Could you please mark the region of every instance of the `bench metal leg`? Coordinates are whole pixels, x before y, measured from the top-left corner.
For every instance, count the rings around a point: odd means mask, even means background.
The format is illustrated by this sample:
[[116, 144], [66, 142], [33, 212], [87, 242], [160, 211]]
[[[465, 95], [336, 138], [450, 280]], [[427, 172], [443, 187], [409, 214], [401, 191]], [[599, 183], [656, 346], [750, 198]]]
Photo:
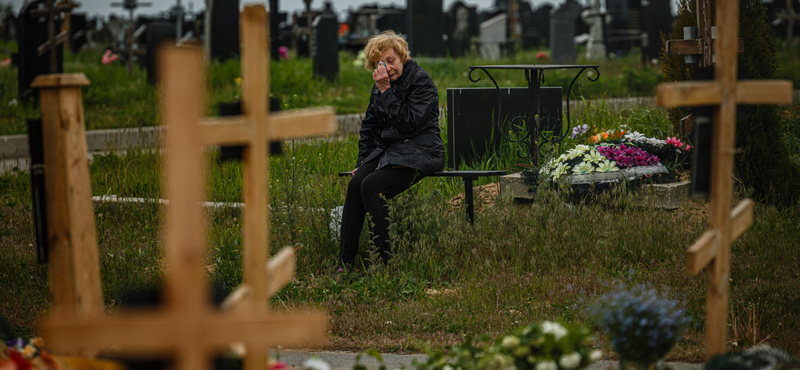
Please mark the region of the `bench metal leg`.
[[465, 191], [465, 199], [467, 203], [466, 209], [466, 213], [467, 219], [470, 223], [474, 225], [474, 219], [473, 196], [473, 179], [464, 177]]

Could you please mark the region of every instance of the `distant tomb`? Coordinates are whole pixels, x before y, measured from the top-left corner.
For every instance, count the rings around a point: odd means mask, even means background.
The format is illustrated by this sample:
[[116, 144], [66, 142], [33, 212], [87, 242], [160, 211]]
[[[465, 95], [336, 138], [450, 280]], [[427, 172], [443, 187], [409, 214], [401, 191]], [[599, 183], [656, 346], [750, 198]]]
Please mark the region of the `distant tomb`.
[[472, 38], [478, 36], [480, 32], [476, 7], [472, 6], [468, 6], [462, 1], [457, 1], [451, 5], [446, 17], [447, 21], [446, 33], [447, 37], [447, 46], [450, 57], [460, 57], [467, 53], [470, 49]]
[[211, 11], [206, 13], [206, 34], [210, 60], [215, 60], [224, 61], [229, 59], [238, 57], [240, 53], [239, 20], [240, 0], [209, 0]]
[[503, 13], [481, 23], [480, 28], [480, 54], [483, 59], [492, 60], [496, 60], [505, 55], [507, 40], [507, 14]]
[[324, 14], [316, 17], [313, 23], [312, 36], [312, 54], [313, 72], [315, 76], [320, 76], [330, 80], [335, 80], [339, 72], [339, 60], [338, 56], [339, 48], [337, 33], [338, 29], [338, 22], [337, 17], [333, 15]]
[[[52, 69], [48, 53], [39, 54], [38, 50], [40, 46], [48, 42], [48, 16], [34, 14], [40, 14], [40, 10], [46, 6], [47, 0], [33, 0], [25, 4], [19, 13], [18, 52], [14, 57], [14, 62], [18, 67], [18, 95], [21, 100], [26, 100], [34, 96], [30, 87], [32, 82], [38, 75], [63, 72], [63, 48], [55, 47], [56, 70]], [[61, 29], [61, 21], [55, 18], [54, 29]]]
[[407, 0], [407, 19], [408, 25], [407, 29], [409, 45], [412, 55], [417, 56], [421, 56], [440, 57], [445, 55], [445, 45], [443, 40], [444, 30], [444, 21], [443, 4], [442, 0]]
[[577, 51], [574, 43], [574, 39], [576, 34], [576, 22], [582, 11], [582, 6], [578, 4], [576, 0], [568, 0], [561, 7], [553, 11], [551, 18], [550, 45], [553, 63], [558, 64], [574, 64], [577, 59]]

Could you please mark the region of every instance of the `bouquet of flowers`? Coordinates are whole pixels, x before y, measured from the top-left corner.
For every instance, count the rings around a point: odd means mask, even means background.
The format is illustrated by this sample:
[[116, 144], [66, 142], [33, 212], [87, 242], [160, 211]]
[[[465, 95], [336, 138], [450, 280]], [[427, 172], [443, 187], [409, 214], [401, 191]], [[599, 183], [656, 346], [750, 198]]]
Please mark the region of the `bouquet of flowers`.
[[46, 369], [61, 370], [60, 366], [44, 349], [44, 339], [36, 337], [27, 341], [20, 339], [4, 342], [0, 341], [0, 369]]
[[586, 327], [549, 321], [542, 321], [516, 330], [499, 338], [486, 348], [475, 346], [469, 341], [463, 345], [455, 347], [448, 353], [441, 352], [429, 354], [428, 362], [417, 367], [421, 370], [444, 370], [467, 369], [481, 370], [485, 369], [518, 370], [564, 370], [581, 369], [601, 359], [603, 355], [602, 351], [592, 349], [593, 338], [590, 331]]
[[611, 346], [620, 355], [622, 369], [624, 362], [630, 362], [644, 369], [650, 368], [650, 365], [658, 364], [680, 338], [683, 327], [690, 322], [684, 311], [678, 307], [678, 302], [661, 296], [654, 289], [640, 285], [628, 290], [624, 286], [602, 296], [599, 302], [593, 309], [597, 324], [607, 333], [611, 340]]

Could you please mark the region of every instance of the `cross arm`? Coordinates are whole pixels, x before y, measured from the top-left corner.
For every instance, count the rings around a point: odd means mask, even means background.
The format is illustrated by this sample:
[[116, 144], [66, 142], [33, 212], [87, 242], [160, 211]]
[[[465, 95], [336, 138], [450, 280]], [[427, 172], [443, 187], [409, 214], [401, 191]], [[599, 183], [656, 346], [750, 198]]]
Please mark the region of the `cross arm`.
[[30, 14], [32, 17], [36, 17], [48, 15], [52, 11], [53, 13], [70, 12], [72, 9], [81, 6], [77, 3], [68, 3], [66, 4], [58, 4], [54, 6], [52, 10], [48, 9], [39, 9], [31, 11]]
[[190, 318], [175, 312], [148, 312], [122, 313], [108, 320], [105, 316], [89, 316], [52, 318], [44, 322], [40, 329], [50, 349], [56, 352], [73, 353], [87, 349], [118, 349], [132, 355], [146, 355], [174, 353], [181, 345], [180, 341], [186, 330], [194, 330], [206, 346], [226, 351], [231, 343], [242, 342], [252, 346], [267, 347], [293, 345], [301, 343], [312, 346], [322, 344], [327, 330], [327, 319], [325, 313], [317, 312], [270, 313], [260, 310], [242, 310], [234, 312], [208, 312], [202, 316]]
[[719, 246], [720, 234], [718, 230], [708, 230], [688, 249], [687, 262], [687, 273], [691, 275], [695, 275], [707, 265], [712, 260], [716, 257], [718, 246]]
[[742, 235], [752, 224], [753, 220], [753, 214], [754, 202], [750, 199], [746, 199], [737, 205], [732, 212], [731, 217], [731, 241]]
[[[270, 140], [284, 140], [316, 135], [331, 134], [336, 132], [335, 114], [333, 108], [312, 108], [301, 110], [296, 113], [278, 113], [271, 115], [269, 119], [267, 132]], [[252, 131], [245, 116], [212, 118], [206, 119], [200, 124], [202, 140], [205, 145], [239, 145], [244, 144], [252, 140]]]
[[37, 48], [37, 52], [39, 56], [41, 56], [54, 46], [64, 42], [67, 38], [67, 31], [62, 31], [55, 37], [54, 42], [49, 41], [49, 40]]
[[738, 103], [745, 104], [792, 104], [792, 82], [787, 80], [745, 80], [737, 82], [736, 99]]
[[683, 107], [700, 106], [717, 105], [721, 102], [722, 90], [721, 86], [716, 81], [695, 81], [689, 82], [662, 83], [657, 86], [657, 105], [663, 107], [671, 108], [676, 107]]
[[285, 285], [294, 278], [296, 270], [294, 247], [285, 247], [280, 251], [267, 263], [267, 296], [270, 297], [272, 296]]

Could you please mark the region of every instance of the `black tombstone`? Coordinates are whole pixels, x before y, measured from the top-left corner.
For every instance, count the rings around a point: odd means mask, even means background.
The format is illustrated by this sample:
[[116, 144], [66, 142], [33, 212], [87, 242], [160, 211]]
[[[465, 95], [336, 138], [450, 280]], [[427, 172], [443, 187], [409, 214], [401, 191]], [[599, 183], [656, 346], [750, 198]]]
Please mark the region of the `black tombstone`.
[[[458, 169], [464, 164], [469, 165], [483, 158], [501, 146], [503, 139], [501, 133], [497, 131], [498, 90], [494, 88], [447, 88], [447, 130], [448, 142], [447, 146], [448, 168]], [[548, 131], [558, 136], [562, 131], [562, 87], [541, 87], [540, 92], [540, 119], [543, 123], [541, 131]], [[529, 88], [501, 88], [499, 93], [501, 101], [500, 117], [502, 123], [517, 117], [526, 116], [529, 110]]]
[[18, 26], [17, 18], [12, 14], [8, 14], [3, 18], [2, 25], [3, 30], [2, 35], [3, 39], [8, 41], [9, 40], [16, 40], [18, 31], [17, 30], [17, 24]]
[[83, 48], [87, 41], [87, 32], [89, 28], [86, 13], [70, 13], [70, 22], [69, 26], [70, 28], [69, 35], [70, 39], [69, 44], [71, 52], [76, 53]]
[[408, 24], [407, 28], [409, 45], [412, 55], [417, 56], [423, 56], [440, 57], [445, 55], [445, 47], [443, 39], [444, 31], [444, 23], [443, 4], [442, 0], [407, 0], [407, 20]]
[[451, 57], [460, 57], [467, 53], [470, 49], [472, 38], [480, 34], [477, 10], [475, 6], [468, 6], [462, 1], [457, 1], [451, 5], [446, 17], [447, 22], [446, 29], [448, 51]]
[[376, 27], [378, 31], [392, 30], [399, 34], [405, 34], [407, 25], [407, 17], [404, 9], [397, 9], [390, 8], [384, 9], [376, 15]]
[[329, 80], [335, 80], [339, 72], [338, 43], [338, 21], [336, 16], [325, 14], [316, 17], [312, 26], [312, 56], [313, 72], [315, 76], [321, 76]]
[[212, 5], [210, 33], [205, 36], [209, 37], [210, 59], [224, 61], [229, 59], [238, 57], [240, 53], [240, 35], [239, 31], [240, 13], [240, 0], [213, 0]]
[[280, 18], [279, 7], [279, 0], [269, 0], [269, 15], [270, 21], [269, 25], [270, 45], [270, 54], [272, 60], [279, 60], [279, 54], [278, 50], [280, 46], [279, 37], [280, 39], [280, 34], [279, 27], [281, 22]]
[[[27, 101], [36, 95], [30, 86], [36, 76], [43, 74], [58, 73], [63, 73], [63, 47], [56, 47], [57, 64], [56, 71], [50, 71], [49, 52], [39, 56], [37, 48], [48, 41], [47, 16], [32, 17], [30, 13], [46, 5], [46, 0], [33, 0], [26, 3], [21, 10], [18, 21], [19, 25], [17, 42], [19, 51], [13, 57], [14, 63], [18, 68], [18, 96], [20, 100]], [[61, 27], [61, 23], [57, 17], [55, 27], [58, 31]]]
[[170, 43], [174, 43], [177, 30], [176, 24], [162, 21], [156, 21], [151, 23], [147, 26], [146, 45], [146, 55], [144, 59], [148, 82], [153, 85], [159, 81], [158, 70], [157, 66], [159, 50], [165, 44]]
[[662, 41], [661, 34], [669, 36], [671, 32], [673, 20], [669, 2], [665, 1], [650, 1], [647, 5], [642, 7], [642, 29], [645, 34], [645, 39], [642, 46], [642, 56], [643, 60], [648, 61], [659, 58], [662, 48]]

